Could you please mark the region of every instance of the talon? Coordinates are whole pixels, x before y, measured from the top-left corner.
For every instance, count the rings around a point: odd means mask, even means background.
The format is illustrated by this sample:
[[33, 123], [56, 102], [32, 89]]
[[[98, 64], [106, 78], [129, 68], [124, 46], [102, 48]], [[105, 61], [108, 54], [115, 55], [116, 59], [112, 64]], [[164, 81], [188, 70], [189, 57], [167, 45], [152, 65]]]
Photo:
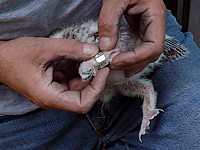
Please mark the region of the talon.
[[139, 141], [142, 142], [141, 135], [139, 135]]
[[144, 114], [141, 126], [139, 133], [139, 139], [141, 143], [142, 141], [141, 136], [146, 134], [146, 131], [150, 129], [149, 124], [150, 126], [150, 120], [151, 120], [161, 112], [159, 111], [164, 112], [162, 109], [155, 109], [153, 110], [149, 110]]
[[160, 109], [158, 109], [159, 111], [164, 112], [164, 110]]
[[146, 131], [145, 133], [145, 130], [141, 131], [139, 133], [139, 141], [142, 142], [142, 135], [145, 135]]

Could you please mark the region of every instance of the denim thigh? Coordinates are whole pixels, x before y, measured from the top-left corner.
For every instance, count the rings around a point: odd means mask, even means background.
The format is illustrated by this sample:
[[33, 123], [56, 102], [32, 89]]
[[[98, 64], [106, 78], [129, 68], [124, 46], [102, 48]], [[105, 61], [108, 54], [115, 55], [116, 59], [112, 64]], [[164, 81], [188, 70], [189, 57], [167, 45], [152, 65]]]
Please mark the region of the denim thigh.
[[85, 150], [100, 149], [101, 144], [100, 144], [99, 140], [95, 134], [85, 115], [83, 115], [61, 111], [51, 110], [46, 110], [38, 109], [38, 110], [28, 113], [24, 115], [16, 116], [10, 116], [0, 117], [0, 150], [60, 150]]

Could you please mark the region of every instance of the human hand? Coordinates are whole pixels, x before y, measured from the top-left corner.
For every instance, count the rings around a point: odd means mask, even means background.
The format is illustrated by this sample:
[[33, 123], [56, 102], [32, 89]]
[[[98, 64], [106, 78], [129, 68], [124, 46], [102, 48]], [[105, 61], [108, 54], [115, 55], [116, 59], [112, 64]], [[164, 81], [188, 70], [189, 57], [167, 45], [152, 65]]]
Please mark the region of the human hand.
[[143, 43], [131, 51], [127, 51], [119, 54], [114, 58], [111, 65], [111, 69], [116, 69], [125, 70], [125, 76], [129, 77], [141, 71], [150, 63], [158, 59], [158, 58], [162, 52], [164, 43], [165, 35], [166, 11], [165, 4], [164, 6], [163, 0], [128, 0], [130, 1], [124, 0], [104, 0], [103, 3], [99, 18], [99, 26], [100, 46], [100, 50], [111, 50], [116, 46], [117, 36], [119, 21], [122, 15], [124, 15], [130, 27], [137, 31], [140, 37], [143, 41]]
[[38, 38], [24, 37], [13, 40], [4, 42], [0, 42], [0, 82], [4, 83], [16, 91], [20, 93], [39, 106], [46, 109], [59, 109], [67, 111], [77, 112], [82, 113], [86, 113], [93, 105], [98, 99], [105, 86], [106, 78], [109, 72], [109, 68], [105, 68], [99, 71], [96, 77], [89, 83], [83, 83], [80, 78], [65, 79], [66, 74], [59, 73], [54, 72], [53, 63], [56, 59], [57, 60], [64, 58], [73, 60], [77, 61], [81, 61], [89, 59], [93, 57], [98, 51], [97, 46], [92, 44], [82, 43], [78, 41], [69, 39], [60, 39]]

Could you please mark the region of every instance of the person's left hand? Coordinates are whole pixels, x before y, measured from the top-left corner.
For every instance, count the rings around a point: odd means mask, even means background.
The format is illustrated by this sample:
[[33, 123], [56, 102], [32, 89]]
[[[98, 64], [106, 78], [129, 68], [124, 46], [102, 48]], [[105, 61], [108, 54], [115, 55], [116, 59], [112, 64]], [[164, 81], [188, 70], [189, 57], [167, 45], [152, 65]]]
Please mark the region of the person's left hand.
[[130, 1], [124, 0], [103, 0], [103, 3], [99, 18], [99, 22], [98, 24], [99, 28], [100, 44], [99, 46], [102, 51], [106, 50], [110, 50], [115, 48], [117, 40], [119, 22], [122, 15], [125, 15], [127, 21], [131, 28], [137, 31], [143, 42], [142, 44], [135, 48], [131, 51], [121, 53], [116, 56], [113, 60], [111, 65], [111, 69], [116, 69], [125, 70], [125, 76], [129, 77], [141, 71], [150, 63], [158, 59], [158, 58], [162, 52], [164, 43], [165, 35], [166, 13], [166, 9], [163, 0], [128, 0]]

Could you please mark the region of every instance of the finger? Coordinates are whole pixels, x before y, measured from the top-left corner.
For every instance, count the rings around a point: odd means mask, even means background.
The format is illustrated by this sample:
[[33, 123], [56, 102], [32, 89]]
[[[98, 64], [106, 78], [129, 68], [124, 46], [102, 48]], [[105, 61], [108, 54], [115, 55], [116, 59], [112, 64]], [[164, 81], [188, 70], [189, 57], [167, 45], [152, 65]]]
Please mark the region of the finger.
[[147, 61], [146, 62], [142, 62], [134, 65], [130, 64], [130, 65], [125, 64], [117, 67], [113, 66], [109, 67], [112, 69], [120, 70], [124, 70], [125, 77], [128, 78], [140, 72], [146, 67], [148, 67], [146, 66], [150, 63]]
[[84, 105], [85, 105], [88, 110], [92, 107], [95, 102], [100, 98], [100, 96], [104, 89], [106, 84], [106, 80], [109, 73], [109, 69], [107, 66], [106, 68], [100, 69], [97, 74], [97, 75], [92, 81], [90, 85], [89, 85], [82, 91], [81, 96], [81, 100]]
[[115, 67], [111, 66], [110, 68], [116, 70], [122, 70], [127, 71], [138, 70], [139, 69], [140, 71], [140, 68], [144, 68], [145, 67], [150, 63], [146, 61], [147, 62], [142, 62], [134, 65], [130, 64], [130, 65], [125, 64], [127, 65], [122, 65], [118, 67]]
[[72, 79], [68, 81], [63, 73], [59, 72], [54, 72], [53, 75], [54, 76], [53, 81], [57, 82], [66, 86], [69, 87], [69, 90], [80, 91], [84, 88], [90, 83], [88, 82], [83, 82], [82, 79], [77, 77], [78, 78], [72, 78]]
[[97, 46], [93, 44], [85, 43], [81, 42], [77, 40], [71, 39], [57, 39], [43, 38], [39, 38], [38, 37], [37, 42], [35, 45], [39, 46], [38, 50], [39, 49], [44, 52], [44, 56], [41, 56], [41, 52], [40, 54], [39, 52], [37, 57], [37, 53], [35, 57], [41, 58], [41, 61], [48, 60], [60, 59], [63, 58], [75, 60], [81, 60], [79, 61], [87, 60], [93, 57], [99, 50]]
[[116, 44], [118, 36], [117, 32], [118, 30], [119, 22], [120, 18], [126, 9], [129, 3], [128, 1], [120, 0], [104, 0], [102, 6], [102, 7], [99, 18], [98, 26], [99, 30], [100, 42], [99, 46], [101, 50], [109, 50], [114, 48]]
[[56, 71], [57, 72], [53, 72], [53, 81], [60, 83], [66, 82], [66, 78], [64, 74], [62, 72]]
[[147, 62], [148, 63], [156, 61], [159, 57], [162, 52], [162, 48], [161, 48], [155, 44], [151, 42], [145, 42], [147, 43], [143, 43], [139, 46], [134, 49], [135, 50], [123, 52], [119, 54], [115, 57], [114, 58], [112, 62], [112, 66], [115, 67], [121, 67], [129, 65], [135, 65], [143, 62]]
[[[134, 7], [132, 7], [126, 12], [129, 16], [134, 15], [141, 14], [140, 21], [140, 36], [143, 40], [144, 42], [149, 41], [153, 42], [157, 44], [163, 44], [165, 32], [166, 16], [166, 9], [164, 4], [162, 0], [154, 0], [143, 3], [139, 1]], [[132, 17], [127, 17], [127, 20], [130, 25], [133, 25], [133, 20], [130, 18]]]
[[144, 68], [148, 65], [146, 63], [144, 64], [140, 64], [135, 66], [130, 70], [125, 70], [124, 73], [126, 78], [128, 78], [144, 70]]
[[54, 82], [50, 85], [50, 89], [48, 90], [44, 90], [41, 92], [44, 94], [39, 96], [44, 99], [40, 105], [39, 104], [40, 107], [48, 109], [48, 108], [59, 109], [72, 112], [86, 113], [94, 104], [98, 99], [104, 88], [109, 71], [109, 68], [106, 68], [99, 70], [97, 76], [92, 80], [91, 85], [87, 85], [81, 92], [77, 91], [71, 91], [62, 85], [56, 82]]
[[69, 81], [68, 80], [69, 89], [72, 91], [79, 91], [83, 90], [86, 86], [90, 84], [90, 82], [83, 82], [81, 78], [75, 78], [73, 79]]
[[106, 82], [107, 77], [109, 73], [109, 68], [107, 67], [98, 71], [97, 76], [92, 80], [91, 84], [86, 86], [79, 95], [80, 96], [79, 99], [80, 103], [78, 104], [78, 108], [75, 109], [80, 109], [78, 110], [82, 113], [85, 113], [91, 109], [91, 108], [94, 104], [99, 98], [104, 89]]

